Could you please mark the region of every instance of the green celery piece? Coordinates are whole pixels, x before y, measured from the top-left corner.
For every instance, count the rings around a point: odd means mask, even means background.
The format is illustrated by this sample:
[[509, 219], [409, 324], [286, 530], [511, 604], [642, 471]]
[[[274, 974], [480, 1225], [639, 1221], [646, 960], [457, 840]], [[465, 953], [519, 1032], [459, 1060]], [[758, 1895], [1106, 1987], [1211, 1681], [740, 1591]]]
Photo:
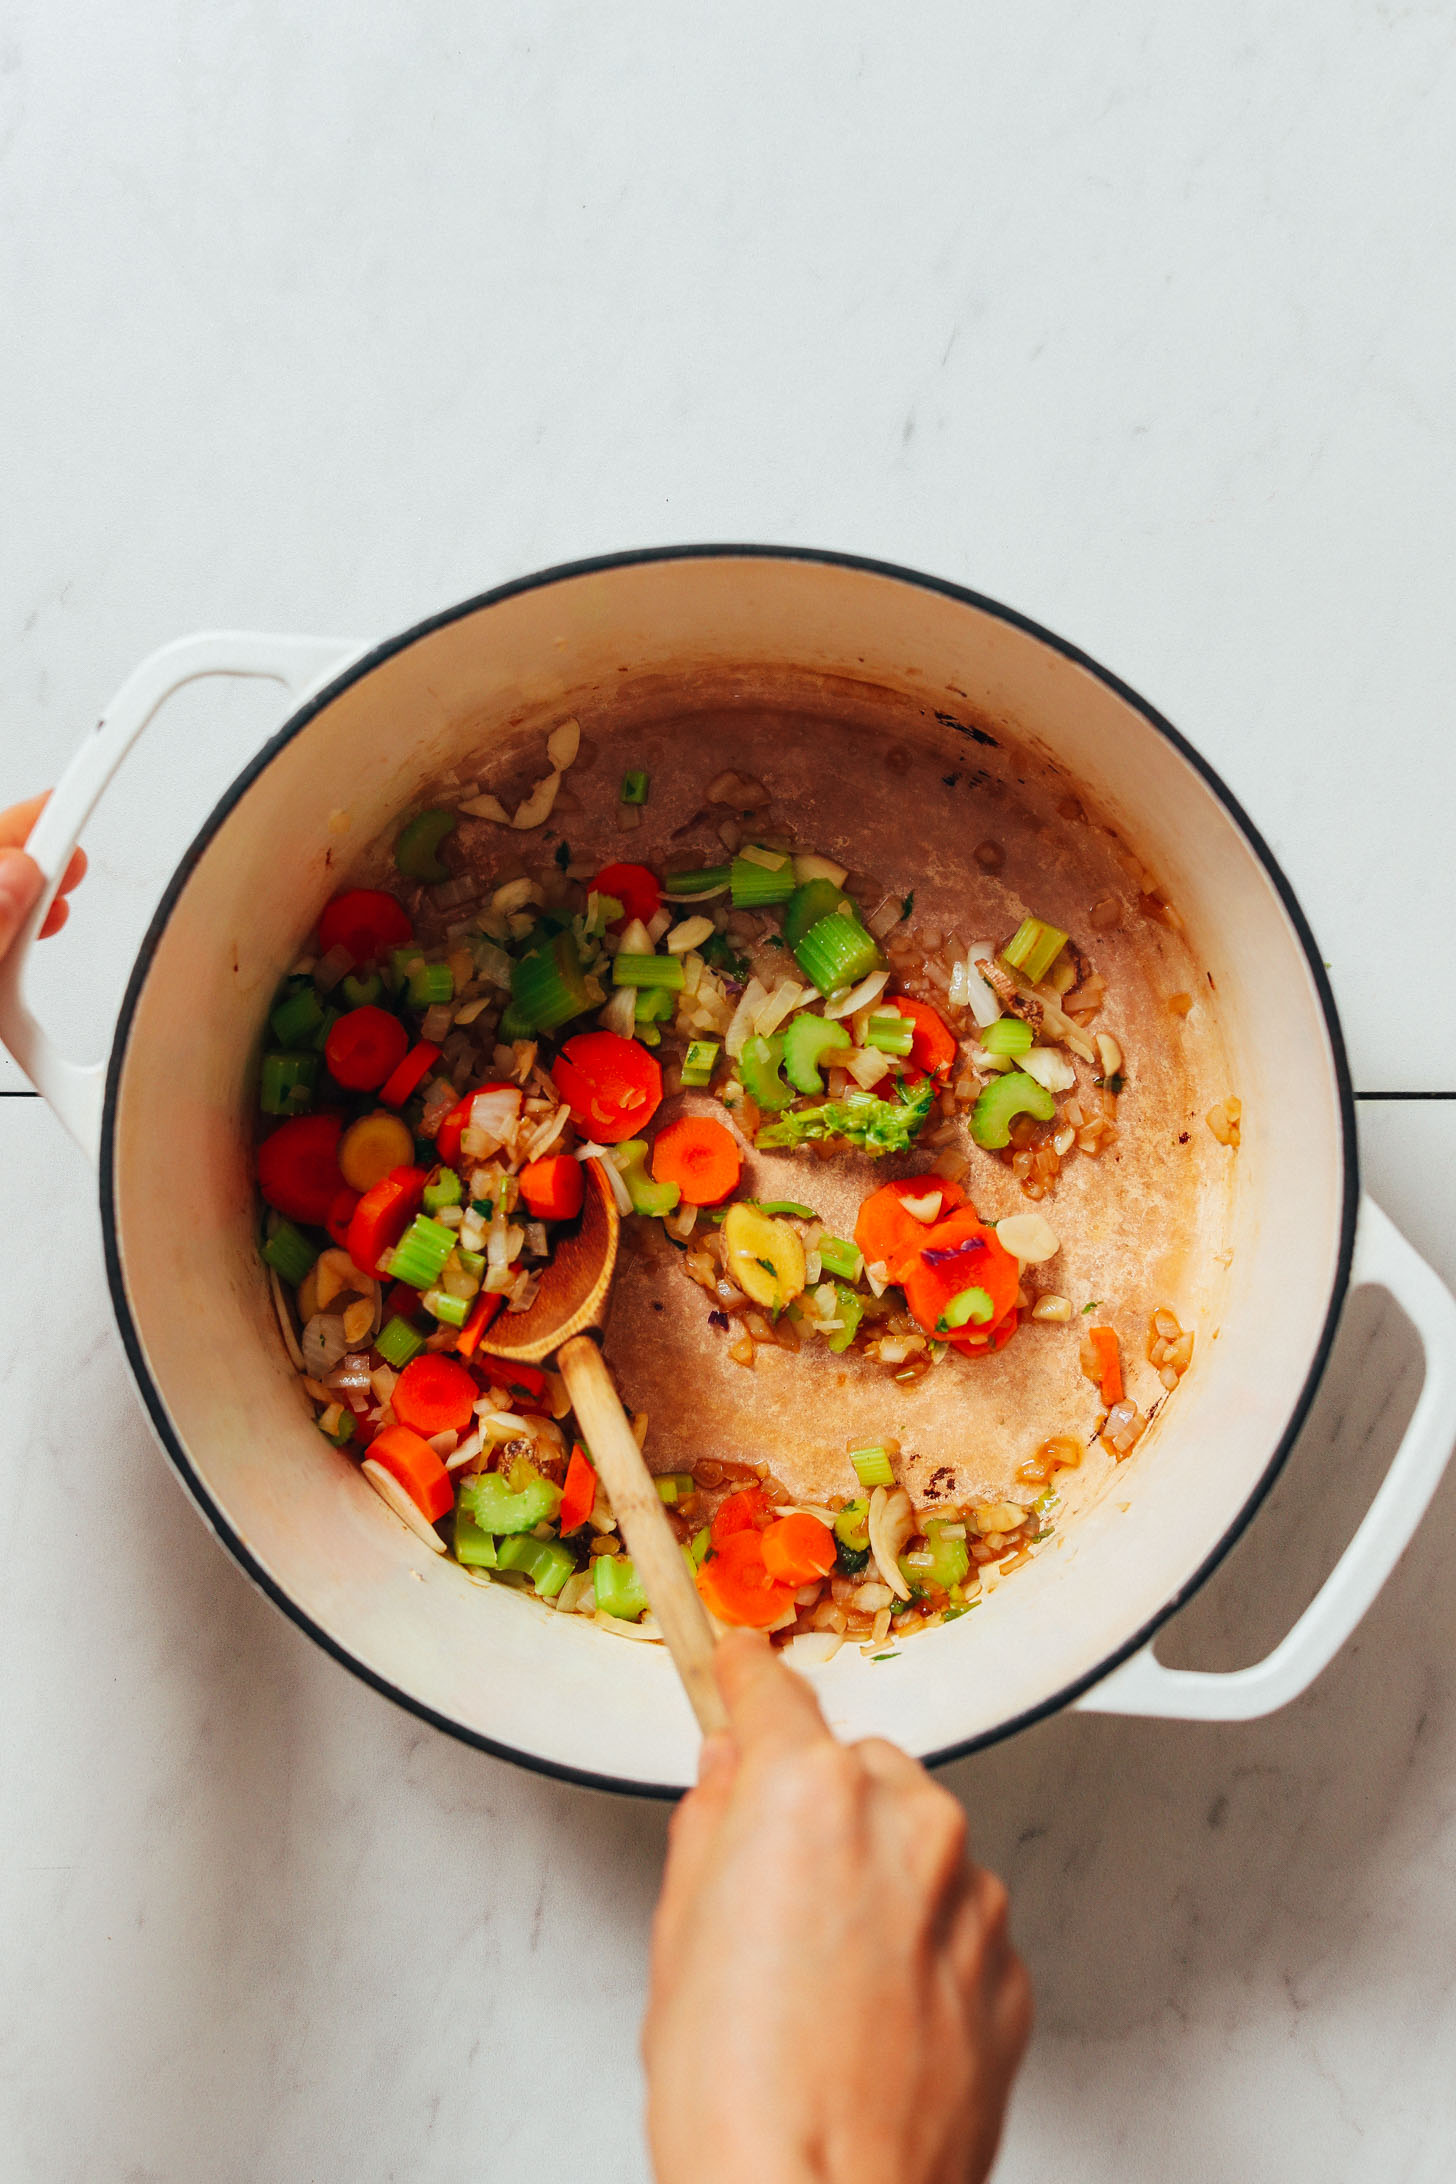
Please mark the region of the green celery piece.
[[318, 1248], [309, 1242], [291, 1222], [280, 1219], [273, 1233], [262, 1246], [262, 1257], [291, 1287], [298, 1288], [318, 1259]]
[[408, 982], [411, 966], [423, 961], [423, 950], [418, 943], [412, 942], [390, 950], [389, 969], [385, 975], [386, 983], [392, 992], [397, 991]]
[[719, 894], [727, 890], [731, 883], [731, 867], [725, 865], [717, 867], [665, 875], [660, 891], [667, 900], [692, 900]]
[[387, 1364], [399, 1371], [424, 1349], [426, 1337], [400, 1316], [395, 1315], [384, 1325], [375, 1341], [375, 1346]]
[[451, 1001], [454, 994], [454, 977], [447, 963], [418, 963], [408, 978], [408, 998], [413, 1008], [422, 1009]]
[[760, 1149], [791, 1148], [817, 1139], [842, 1138], [875, 1156], [908, 1150], [930, 1114], [933, 1098], [931, 1081], [927, 1076], [913, 1091], [892, 1102], [864, 1092], [850, 1093], [845, 1099], [787, 1113], [758, 1132], [755, 1142]]
[[405, 876], [432, 884], [448, 880], [452, 875], [438, 856], [440, 845], [458, 824], [455, 811], [436, 808], [421, 813], [407, 823], [396, 840], [394, 854], [395, 867]]
[[856, 907], [844, 891], [826, 878], [815, 878], [798, 887], [790, 898], [784, 918], [783, 937], [789, 948], [795, 948], [814, 924], [824, 917], [841, 912], [851, 916], [857, 916]]
[[602, 1555], [593, 1560], [592, 1571], [596, 1605], [605, 1612], [625, 1621], [637, 1621], [649, 1605], [631, 1558]]
[[497, 1566], [504, 1570], [519, 1570], [529, 1576], [539, 1597], [550, 1599], [557, 1595], [575, 1570], [576, 1563], [571, 1551], [558, 1540], [538, 1540], [527, 1535], [515, 1534], [502, 1539], [497, 1551]]
[[425, 1215], [417, 1215], [393, 1252], [388, 1265], [389, 1279], [404, 1281], [421, 1290], [431, 1288], [455, 1245], [455, 1236], [451, 1229]]
[[1019, 1017], [1008, 1015], [996, 1020], [980, 1033], [981, 1043], [987, 1051], [998, 1056], [1018, 1058], [1029, 1051], [1035, 1040], [1031, 1026]]
[[612, 981], [615, 986], [630, 986], [640, 988], [661, 988], [676, 992], [682, 990], [685, 980], [684, 964], [679, 957], [663, 954], [642, 954], [619, 952], [612, 960]]
[[844, 1323], [842, 1327], [831, 1333], [826, 1340], [829, 1348], [834, 1354], [843, 1354], [854, 1342], [863, 1314], [862, 1302], [857, 1292], [841, 1283], [836, 1283], [837, 1313]]
[[657, 1475], [656, 1480], [657, 1491], [664, 1504], [672, 1506], [695, 1491], [695, 1482], [691, 1473], [684, 1471]]
[[460, 1491], [460, 1505], [482, 1530], [497, 1536], [532, 1532], [538, 1524], [554, 1520], [560, 1507], [561, 1491], [525, 1460], [518, 1459], [511, 1467], [509, 1480], [497, 1472], [480, 1473], [466, 1480]]
[[998, 1077], [984, 1087], [972, 1109], [971, 1124], [972, 1136], [979, 1146], [992, 1150], [1004, 1148], [1009, 1142], [1010, 1125], [1020, 1114], [1028, 1114], [1038, 1121], [1052, 1121], [1057, 1110], [1051, 1094], [1026, 1072], [1015, 1071]]
[[441, 1169], [435, 1180], [425, 1186], [423, 1194], [423, 1203], [426, 1213], [433, 1214], [444, 1208], [460, 1204], [462, 1194], [460, 1178], [456, 1171], [448, 1167]]
[[1068, 940], [1069, 934], [1036, 917], [1027, 917], [1002, 953], [1003, 961], [1034, 985], [1046, 976]]
[[887, 1449], [882, 1445], [867, 1445], [850, 1451], [850, 1460], [861, 1485], [865, 1487], [884, 1486], [888, 1488], [894, 1486], [894, 1475]]
[[983, 1287], [972, 1286], [954, 1296], [948, 1303], [936, 1323], [936, 1332], [943, 1333], [957, 1330], [968, 1324], [983, 1326], [989, 1323], [994, 1313], [993, 1299]]
[[796, 891], [791, 857], [785, 853], [764, 851], [764, 854], [780, 857], [779, 864], [770, 868], [740, 854], [734, 859], [731, 869], [731, 897], [734, 908], [761, 908], [788, 901]]
[[701, 1566], [706, 1557], [711, 1541], [710, 1527], [704, 1526], [695, 1534], [685, 1550], [692, 1565], [695, 1569]]
[[379, 1004], [383, 989], [383, 982], [378, 971], [372, 970], [362, 974], [356, 972], [345, 975], [338, 990], [350, 1008]]
[[[825, 1087], [818, 1065], [826, 1053], [849, 1048], [853, 1042], [843, 1023], [805, 1011], [794, 1016], [783, 1035], [784, 1070], [791, 1084], [803, 1095], [822, 1095]], [[811, 887], [828, 883], [810, 882]]]
[[354, 1415], [348, 1407], [344, 1407], [337, 1428], [332, 1432], [326, 1431], [320, 1423], [319, 1429], [334, 1446], [341, 1448], [347, 1446], [354, 1436], [355, 1426]]
[[[553, 1029], [581, 1014], [593, 1005], [592, 989], [587, 980], [573, 933], [568, 928], [543, 939], [515, 962], [512, 972], [512, 1002], [502, 1022], [502, 1033], [508, 1036], [529, 1036], [534, 1032]], [[521, 1023], [524, 1029], [506, 1034], [506, 1019]]]
[[738, 1060], [738, 1073], [745, 1088], [761, 1109], [768, 1112], [777, 1112], [789, 1106], [795, 1094], [784, 1084], [779, 1073], [785, 1054], [785, 1037], [779, 1033], [769, 1037], [756, 1034], [748, 1039]]
[[619, 801], [628, 805], [645, 805], [649, 797], [650, 778], [647, 772], [642, 770], [628, 770], [623, 777]]
[[646, 1140], [634, 1139], [620, 1142], [615, 1148], [616, 1164], [628, 1191], [634, 1212], [651, 1217], [660, 1217], [675, 1210], [680, 1200], [680, 1186], [673, 1182], [661, 1183], [652, 1180], [647, 1169], [648, 1144]]
[[668, 1022], [673, 1018], [676, 1006], [673, 989], [668, 985], [637, 989], [635, 1009], [635, 1024]]
[[456, 1328], [462, 1328], [468, 1313], [470, 1300], [452, 1295], [441, 1288], [432, 1287], [424, 1291], [421, 1299], [424, 1309], [440, 1323]]
[[863, 1255], [858, 1246], [851, 1241], [831, 1236], [821, 1236], [818, 1246], [822, 1265], [826, 1273], [850, 1282], [858, 1280], [864, 1265]]
[[857, 1575], [866, 1568], [870, 1551], [867, 1526], [868, 1514], [868, 1498], [856, 1498], [848, 1503], [836, 1516], [834, 1526], [839, 1564], [843, 1574]]
[[827, 996], [858, 981], [881, 963], [877, 944], [855, 917], [840, 912], [817, 920], [792, 951], [803, 972]]
[[969, 1552], [964, 1539], [942, 1537], [942, 1520], [930, 1519], [926, 1526], [926, 1549], [935, 1559], [930, 1567], [911, 1567], [905, 1554], [899, 1558], [899, 1568], [913, 1596], [920, 1597], [932, 1590], [950, 1592], [964, 1581], [970, 1566]]
[[693, 1040], [687, 1048], [682, 1067], [682, 1083], [684, 1087], [705, 1088], [710, 1084], [721, 1045], [717, 1040]]
[[285, 1116], [296, 1115], [311, 1104], [319, 1066], [317, 1054], [269, 1053], [263, 1057], [259, 1082], [259, 1102], [263, 1113]]
[[871, 1017], [866, 1030], [865, 1043], [869, 1048], [900, 1058], [909, 1055], [913, 1043], [914, 1026], [909, 1019], [892, 1012], [885, 1012]]
[[457, 1560], [465, 1566], [492, 1568], [497, 1567], [497, 1551], [494, 1537], [480, 1526], [462, 1505], [456, 1508], [454, 1520], [454, 1549]]
[[274, 1036], [282, 1048], [300, 1048], [310, 1041], [323, 1021], [325, 1011], [310, 981], [302, 983], [286, 992], [272, 1010], [269, 1021]]

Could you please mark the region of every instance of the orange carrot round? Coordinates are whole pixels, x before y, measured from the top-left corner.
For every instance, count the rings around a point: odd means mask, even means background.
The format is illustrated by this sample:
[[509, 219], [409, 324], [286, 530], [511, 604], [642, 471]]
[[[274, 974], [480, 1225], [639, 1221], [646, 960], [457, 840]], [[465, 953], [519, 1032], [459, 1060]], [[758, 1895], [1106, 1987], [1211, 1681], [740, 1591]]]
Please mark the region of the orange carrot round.
[[369, 1455], [389, 1472], [431, 1523], [438, 1522], [452, 1507], [454, 1496], [448, 1472], [427, 1441], [409, 1427], [396, 1424], [377, 1434], [369, 1446]]
[[759, 1629], [773, 1627], [793, 1606], [793, 1590], [774, 1581], [767, 1568], [759, 1533], [755, 1530], [738, 1531], [711, 1552], [698, 1570], [697, 1581], [701, 1596], [712, 1613], [724, 1623]]
[[756, 1484], [731, 1493], [720, 1505], [712, 1520], [711, 1535], [714, 1548], [720, 1548], [728, 1538], [740, 1532], [761, 1529], [771, 1520], [772, 1508], [761, 1486]]
[[1100, 1391], [1103, 1403], [1110, 1407], [1124, 1398], [1124, 1386], [1118, 1341], [1115, 1330], [1109, 1326], [1099, 1324], [1089, 1331], [1089, 1340], [1098, 1366]]
[[910, 1054], [911, 1061], [928, 1074], [940, 1076], [949, 1070], [956, 1057], [957, 1042], [938, 1012], [928, 1004], [898, 993], [894, 998], [894, 1006], [914, 1024]]
[[710, 1117], [682, 1116], [666, 1126], [658, 1135], [652, 1148], [651, 1171], [655, 1182], [678, 1184], [683, 1202], [695, 1206], [719, 1205], [737, 1187], [741, 1173], [741, 1160], [737, 1144], [726, 1126]]
[[521, 1197], [532, 1216], [541, 1220], [567, 1220], [575, 1218], [582, 1211], [585, 1183], [582, 1163], [569, 1155], [547, 1155], [529, 1163], [520, 1171], [519, 1182]]
[[853, 1237], [868, 1264], [884, 1263], [892, 1280], [900, 1280], [899, 1265], [927, 1241], [931, 1225], [904, 1210], [903, 1199], [924, 1200], [937, 1191], [941, 1200], [934, 1219], [940, 1220], [966, 1205], [965, 1194], [957, 1184], [932, 1172], [887, 1183], [861, 1203]]
[[901, 1262], [900, 1278], [910, 1312], [922, 1328], [935, 1335], [947, 1332], [938, 1323], [952, 1300], [969, 1289], [981, 1289], [989, 1300], [991, 1310], [983, 1326], [993, 1327], [1014, 1308], [1019, 1281], [1018, 1261], [1002, 1246], [993, 1229], [981, 1222], [972, 1207], [964, 1207], [921, 1231], [919, 1248], [912, 1257]]
[[775, 1520], [761, 1535], [763, 1558], [769, 1576], [778, 1583], [795, 1588], [807, 1585], [826, 1576], [835, 1565], [837, 1550], [833, 1531], [818, 1519], [803, 1512], [794, 1512]]
[[435, 1352], [423, 1352], [404, 1366], [389, 1398], [398, 1422], [426, 1438], [448, 1430], [461, 1431], [470, 1420], [478, 1391], [473, 1376], [457, 1359]]
[[558, 1528], [563, 1537], [578, 1528], [587, 1520], [595, 1501], [596, 1474], [582, 1446], [577, 1443], [573, 1448], [566, 1474], [558, 1516]]

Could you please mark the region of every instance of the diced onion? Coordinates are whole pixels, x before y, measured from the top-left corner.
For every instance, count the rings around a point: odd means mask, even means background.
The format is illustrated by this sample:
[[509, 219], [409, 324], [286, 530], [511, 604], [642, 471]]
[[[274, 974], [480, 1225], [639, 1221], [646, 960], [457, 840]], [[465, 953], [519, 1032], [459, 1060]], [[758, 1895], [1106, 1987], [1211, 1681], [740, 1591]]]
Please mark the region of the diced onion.
[[483, 794], [460, 802], [457, 809], [463, 815], [487, 819], [506, 827], [511, 824], [510, 816], [495, 795]]
[[605, 1007], [600, 1011], [599, 1020], [603, 1028], [621, 1037], [629, 1038], [633, 1036], [635, 1024], [637, 989], [629, 986], [615, 988]]
[[684, 920], [666, 933], [666, 944], [668, 953], [675, 956], [685, 955], [698, 948], [701, 943], [710, 938], [715, 928], [711, 917], [699, 915]]
[[470, 1111], [470, 1128], [491, 1138], [497, 1143], [506, 1143], [514, 1134], [520, 1113], [522, 1095], [518, 1087], [492, 1087], [477, 1093], [472, 1100]]
[[513, 826], [519, 830], [529, 830], [543, 824], [550, 815], [561, 783], [561, 774], [553, 770], [543, 778], [517, 808], [512, 821]]
[[434, 1004], [426, 1010], [421, 1026], [421, 1037], [432, 1045], [441, 1043], [449, 1032], [453, 1019], [453, 1010], [451, 1004]]
[[776, 985], [754, 1017], [754, 1029], [757, 1034], [769, 1036], [810, 992], [808, 988], [791, 979], [785, 978]]
[[831, 1020], [852, 1015], [880, 996], [891, 975], [888, 969], [880, 969], [870, 973], [843, 996], [826, 1002], [823, 1009], [824, 1016]]
[[316, 964], [312, 973], [315, 986], [319, 992], [326, 993], [332, 990], [346, 974], [354, 968], [355, 958], [352, 951], [340, 945], [328, 951]]
[[1000, 1001], [977, 970], [973, 958], [957, 959], [953, 967], [948, 996], [951, 1004], [968, 1008], [978, 1026], [984, 1029], [1004, 1014]]
[[766, 990], [758, 978], [753, 976], [741, 997], [725, 1034], [724, 1045], [730, 1059], [739, 1059], [751, 1033], [759, 1011], [768, 998]]
[[813, 853], [795, 854], [793, 861], [795, 879], [800, 886], [816, 878], [827, 879], [833, 886], [842, 887], [847, 875], [847, 868], [826, 857]]
[[594, 1144], [589, 1144], [578, 1149], [577, 1157], [583, 1160], [591, 1158], [599, 1162], [607, 1178], [619, 1211], [623, 1215], [631, 1214], [632, 1208], [631, 1199], [624, 1180], [616, 1164], [612, 1149]]
[[347, 1343], [342, 1316], [317, 1313], [308, 1322], [302, 1332], [299, 1343], [304, 1369], [320, 1379], [327, 1376], [346, 1354]]
[[268, 1269], [270, 1291], [272, 1296], [275, 1312], [286, 1350], [295, 1369], [303, 1371], [304, 1361], [293, 1325], [292, 1316], [285, 1298], [280, 1278], [276, 1270], [271, 1265]]
[[846, 1067], [861, 1089], [872, 1089], [893, 1067], [890, 1056], [876, 1050], [851, 1047], [836, 1056], [837, 1061]]
[[1076, 1080], [1075, 1071], [1067, 1058], [1052, 1047], [1034, 1046], [1020, 1058], [1017, 1066], [1050, 1093], [1073, 1090]]
[[580, 724], [576, 718], [571, 717], [561, 723], [547, 736], [547, 755], [552, 767], [562, 773], [575, 762], [579, 751], [581, 736]]
[[512, 962], [506, 952], [493, 942], [483, 939], [475, 943], [474, 956], [478, 974], [491, 984], [504, 990], [509, 990], [512, 976]]

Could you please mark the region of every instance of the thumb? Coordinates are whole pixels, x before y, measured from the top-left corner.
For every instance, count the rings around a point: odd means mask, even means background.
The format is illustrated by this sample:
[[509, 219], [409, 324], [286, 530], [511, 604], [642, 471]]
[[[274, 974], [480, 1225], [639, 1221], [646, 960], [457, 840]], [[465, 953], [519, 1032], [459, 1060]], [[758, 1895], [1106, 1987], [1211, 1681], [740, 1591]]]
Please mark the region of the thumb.
[[33, 860], [20, 849], [0, 849], [0, 959], [7, 953], [42, 890], [42, 873]]

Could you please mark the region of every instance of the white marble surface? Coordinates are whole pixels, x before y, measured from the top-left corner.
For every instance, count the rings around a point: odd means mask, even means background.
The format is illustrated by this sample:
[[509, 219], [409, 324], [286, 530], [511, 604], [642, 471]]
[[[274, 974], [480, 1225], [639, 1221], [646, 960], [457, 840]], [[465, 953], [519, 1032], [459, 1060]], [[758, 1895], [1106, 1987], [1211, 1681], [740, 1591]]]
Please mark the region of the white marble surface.
[[[197, 626], [308, 628], [371, 637], [506, 575], [586, 551], [714, 535], [833, 544], [933, 569], [1008, 600], [1084, 645], [1166, 710], [1225, 772], [1287, 861], [1333, 967], [1362, 1089], [1456, 1091], [1456, 1019], [1373, 976], [1371, 947], [1397, 921], [1404, 950], [1435, 955], [1452, 919], [1453, 235], [1456, 32], [1440, 4], [1193, 8], [808, 5], [287, 9], [270, 0], [103, 10], [19, 0], [0, 28], [0, 411], [7, 423], [0, 561], [0, 802], [52, 776], [115, 684], [152, 645]], [[0, 1752], [0, 2172], [6, 2179], [447, 2184], [547, 2171], [642, 2179], [634, 2044], [663, 1814], [541, 1782], [450, 1745], [350, 1681], [253, 1595], [191, 1515], [144, 1430], [111, 1333], [88, 1180], [38, 1102], [0, 1100]], [[1354, 1644], [1296, 1708], [1241, 1730], [1060, 1719], [952, 1773], [985, 1853], [1010, 1875], [1042, 2011], [1000, 2178], [1432, 2184], [1456, 2168], [1447, 2061], [1456, 2032], [1456, 1707], [1449, 1694], [1456, 1487], [1450, 1484]], [[1328, 1400], [1251, 1542], [1169, 1634], [1164, 1655], [1211, 1665], [1252, 1655], [1311, 1590], [1388, 1455], [1411, 1364], [1395, 1327], [1366, 1315], [1343, 1337]], [[267, 725], [266, 700], [207, 693], [161, 721], [95, 824], [95, 880], [36, 988], [54, 1022], [99, 1052], [129, 952], [182, 841]], [[1365, 1104], [1370, 1182], [1452, 1280], [1456, 1102]]]

